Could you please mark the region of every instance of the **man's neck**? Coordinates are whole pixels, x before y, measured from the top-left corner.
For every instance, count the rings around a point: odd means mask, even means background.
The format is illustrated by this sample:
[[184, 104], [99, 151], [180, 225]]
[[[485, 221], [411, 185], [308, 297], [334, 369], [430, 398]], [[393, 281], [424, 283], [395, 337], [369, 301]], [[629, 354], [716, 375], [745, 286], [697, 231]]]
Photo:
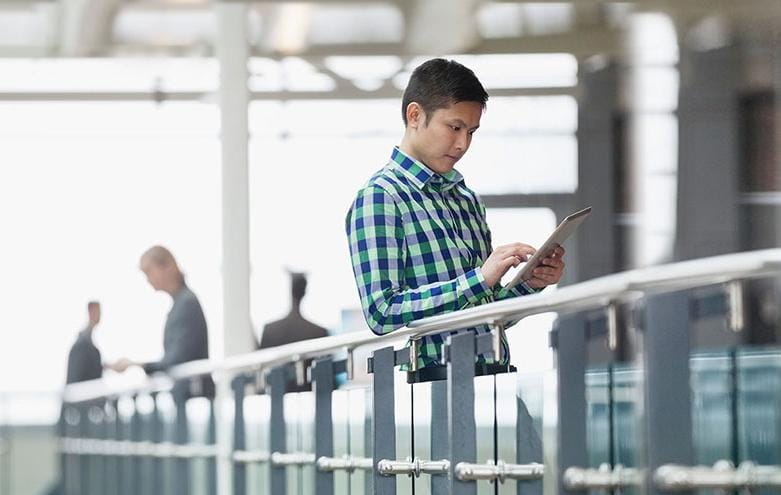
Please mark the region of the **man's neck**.
[[184, 283], [182, 282], [177, 282], [179, 283], [174, 283], [168, 288], [164, 289], [164, 291], [168, 293], [172, 298], [176, 296], [184, 287]]

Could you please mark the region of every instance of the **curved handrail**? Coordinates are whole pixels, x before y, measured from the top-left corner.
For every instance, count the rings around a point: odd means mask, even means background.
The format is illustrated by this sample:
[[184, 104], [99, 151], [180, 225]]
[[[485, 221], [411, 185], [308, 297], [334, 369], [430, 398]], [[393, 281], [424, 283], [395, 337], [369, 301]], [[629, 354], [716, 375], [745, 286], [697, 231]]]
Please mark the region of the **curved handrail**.
[[221, 361], [205, 360], [189, 362], [170, 368], [165, 375], [154, 375], [142, 385], [137, 384], [121, 387], [110, 387], [101, 379], [66, 386], [63, 398], [67, 402], [80, 402], [105, 397], [170, 389], [175, 381], [210, 374], [230, 374], [265, 369], [290, 362], [322, 356], [341, 350], [370, 345], [384, 345], [407, 338], [420, 338], [429, 334], [493, 323], [503, 323], [546, 312], [574, 312], [602, 306], [643, 293], [674, 291], [781, 273], [781, 249], [767, 249], [712, 257], [628, 271], [595, 279], [552, 291], [483, 305], [451, 313], [418, 320], [389, 334], [378, 336], [368, 332], [359, 332], [304, 341], [230, 357]]

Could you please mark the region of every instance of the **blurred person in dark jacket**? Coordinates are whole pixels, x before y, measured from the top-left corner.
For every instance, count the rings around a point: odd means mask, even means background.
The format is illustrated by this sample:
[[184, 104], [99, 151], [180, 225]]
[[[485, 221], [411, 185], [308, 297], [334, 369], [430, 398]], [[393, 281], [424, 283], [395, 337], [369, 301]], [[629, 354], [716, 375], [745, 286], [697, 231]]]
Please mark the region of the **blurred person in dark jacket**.
[[[88, 322], [86, 327], [81, 330], [69, 351], [67, 362], [66, 385], [102, 378], [104, 366], [99, 349], [95, 345], [93, 341], [93, 334], [101, 318], [101, 307], [99, 302], [91, 301], [87, 304]], [[65, 457], [61, 454], [59, 459], [60, 467], [60, 476], [51, 486], [46, 493], [50, 495], [58, 495], [64, 493], [65, 489], [64, 473], [65, 469]], [[63, 404], [57, 425], [58, 435], [63, 439], [66, 435], [66, 408]]]
[[[290, 272], [291, 282], [291, 298], [292, 302], [290, 311], [287, 316], [279, 320], [266, 324], [263, 330], [258, 348], [263, 349], [305, 340], [320, 338], [328, 336], [328, 330], [304, 318], [301, 312], [301, 303], [307, 289], [307, 280], [304, 273]], [[299, 391], [312, 390], [309, 385], [298, 386], [294, 379], [288, 383], [288, 391]], [[306, 363], [306, 368], [312, 365], [310, 359]]]
[[88, 314], [88, 323], [84, 329], [80, 331], [76, 340], [71, 347], [68, 357], [67, 368], [66, 384], [70, 384], [90, 380], [101, 378], [104, 366], [101, 359], [101, 353], [94, 344], [93, 339], [93, 333], [101, 318], [101, 307], [99, 302], [95, 301], [90, 301], [87, 306]]

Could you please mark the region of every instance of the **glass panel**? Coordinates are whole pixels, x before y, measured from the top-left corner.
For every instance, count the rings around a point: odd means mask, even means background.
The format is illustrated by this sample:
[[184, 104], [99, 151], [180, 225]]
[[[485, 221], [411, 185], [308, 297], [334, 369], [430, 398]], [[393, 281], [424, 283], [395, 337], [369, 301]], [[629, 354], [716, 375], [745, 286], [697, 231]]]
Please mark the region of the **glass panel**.
[[[187, 402], [186, 406], [188, 425], [189, 443], [198, 444], [209, 444], [209, 424], [211, 413], [211, 404], [208, 398], [199, 397], [191, 399]], [[208, 493], [209, 481], [209, 462], [203, 458], [191, 460], [191, 478], [190, 487], [193, 495], [204, 495]]]
[[737, 406], [738, 410], [738, 441], [739, 461], [751, 461], [760, 465], [781, 465], [781, 352], [777, 349], [764, 349], [750, 350], [738, 350], [737, 358], [738, 372]]
[[691, 363], [693, 438], [695, 449], [695, 462], [704, 465], [711, 465], [721, 459], [733, 460], [732, 444], [733, 440], [732, 383], [732, 360], [729, 354], [722, 352], [708, 352], [692, 356]]
[[[357, 387], [349, 391], [349, 451], [355, 457], [372, 458], [371, 431], [371, 388], [365, 387]], [[370, 493], [370, 486], [372, 479], [371, 472], [357, 470], [350, 475], [350, 495], [361, 495]], [[335, 493], [345, 493], [336, 490]]]
[[640, 423], [641, 419], [639, 414], [642, 409], [642, 385], [641, 380], [642, 374], [640, 370], [625, 364], [617, 364], [612, 366], [612, 396], [613, 418], [612, 422], [613, 436], [613, 447], [614, 463], [629, 467], [639, 467], [638, 451], [642, 443]]
[[585, 378], [586, 394], [586, 420], [587, 424], [586, 437], [589, 466], [596, 467], [604, 463], [610, 463], [611, 459], [610, 450], [610, 425], [610, 375], [607, 369], [600, 368], [587, 370]]
[[[412, 451], [411, 438], [411, 396], [412, 390], [410, 385], [406, 383], [406, 374], [401, 372], [394, 372], [395, 378], [395, 409], [396, 431], [396, 459], [403, 460], [411, 456]], [[408, 494], [412, 494], [412, 481], [408, 478], [404, 476], [397, 476], [397, 495]]]
[[[270, 452], [269, 439], [270, 397], [266, 395], [252, 395], [245, 398], [244, 407], [246, 442], [246, 447], [248, 451]], [[248, 464], [247, 469], [247, 485], [249, 493], [262, 493], [268, 489], [270, 472], [268, 462], [259, 464]]]
[[[350, 454], [350, 435], [349, 422], [351, 409], [350, 394], [350, 389], [335, 390], [332, 394], [332, 413], [334, 457], [338, 458]], [[348, 493], [349, 475], [343, 471], [336, 471], [334, 474], [334, 493]]]
[[[414, 401], [414, 451], [413, 456], [423, 460], [432, 460], [432, 448], [431, 429], [433, 420], [432, 415], [431, 397], [432, 387], [432, 383], [418, 383], [412, 385]], [[414, 479], [415, 491], [416, 495], [430, 495], [431, 476], [423, 474], [419, 478]], [[448, 421], [446, 416], [443, 418], [436, 418], [440, 421]]]
[[[495, 460], [494, 445], [494, 414], [495, 410], [494, 393], [494, 376], [482, 376], [475, 378], [474, 382], [475, 390], [475, 401], [474, 408], [475, 412], [476, 434], [476, 463], [484, 463]], [[477, 483], [477, 495], [494, 495], [494, 486], [482, 480]]]

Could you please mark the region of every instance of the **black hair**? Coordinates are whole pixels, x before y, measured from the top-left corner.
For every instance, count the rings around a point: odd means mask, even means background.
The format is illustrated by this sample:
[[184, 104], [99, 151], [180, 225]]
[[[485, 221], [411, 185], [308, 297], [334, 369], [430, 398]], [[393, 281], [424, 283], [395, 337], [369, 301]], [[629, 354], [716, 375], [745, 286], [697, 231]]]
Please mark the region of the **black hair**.
[[489, 96], [472, 70], [455, 61], [436, 58], [424, 62], [413, 71], [402, 98], [402, 116], [405, 126], [407, 125], [406, 109], [411, 102], [416, 102], [420, 104], [426, 114], [426, 123], [427, 125], [434, 111], [462, 101], [479, 102], [484, 110]]

